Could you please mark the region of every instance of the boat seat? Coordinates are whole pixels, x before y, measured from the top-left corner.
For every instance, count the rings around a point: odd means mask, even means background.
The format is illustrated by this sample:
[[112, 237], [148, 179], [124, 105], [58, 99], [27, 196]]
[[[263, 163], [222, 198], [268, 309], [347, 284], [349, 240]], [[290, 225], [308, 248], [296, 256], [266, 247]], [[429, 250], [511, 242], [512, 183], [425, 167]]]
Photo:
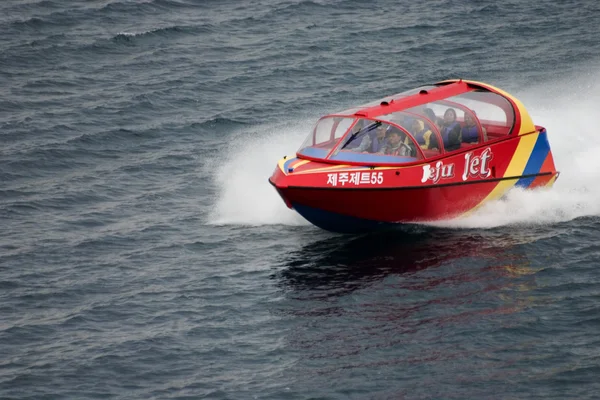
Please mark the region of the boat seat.
[[426, 158], [434, 157], [440, 155], [440, 151], [438, 150], [426, 149], [422, 149], [423, 153]]

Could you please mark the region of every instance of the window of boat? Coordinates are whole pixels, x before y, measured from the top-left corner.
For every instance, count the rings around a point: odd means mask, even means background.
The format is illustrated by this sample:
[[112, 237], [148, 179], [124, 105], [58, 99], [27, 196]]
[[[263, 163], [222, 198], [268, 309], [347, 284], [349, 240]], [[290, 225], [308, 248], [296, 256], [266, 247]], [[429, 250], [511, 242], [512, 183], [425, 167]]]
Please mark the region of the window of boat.
[[336, 139], [340, 139], [348, 130], [351, 126], [355, 119], [351, 118], [339, 118], [338, 121], [336, 128], [335, 126], [334, 137]]
[[373, 163], [401, 163], [412, 162], [423, 158], [417, 147], [413, 138], [396, 125], [385, 121], [366, 119], [359, 119], [345, 138], [337, 147], [328, 159], [339, 161]]
[[298, 153], [311, 157], [320, 158], [325, 158], [329, 152], [339, 141], [352, 125], [355, 120], [353, 117], [329, 116], [319, 120], [311, 133], [305, 140], [298, 151]]
[[509, 101], [501, 95], [487, 91], [481, 90], [476, 90], [446, 99], [446, 100], [471, 111], [465, 112], [458, 116], [464, 131], [466, 126], [479, 126], [483, 131], [483, 141], [501, 138], [511, 133], [515, 120], [515, 112]]
[[[502, 108], [469, 98], [463, 98], [464, 94], [446, 99], [433, 102], [406, 110], [408, 112], [425, 118], [424, 122], [439, 132], [438, 143], [443, 143], [443, 147], [446, 152], [476, 145], [499, 136], [488, 136], [488, 130], [506, 135], [510, 132], [514, 119], [510, 120], [510, 126]], [[485, 115], [486, 119], [480, 119], [480, 115]], [[489, 92], [485, 94], [494, 94]]]
[[410, 133], [423, 152], [426, 158], [437, 156], [441, 153], [441, 142], [439, 130], [433, 121], [432, 121], [425, 115], [418, 110], [408, 111], [405, 110], [381, 116], [382, 119], [392, 122], [400, 126]]

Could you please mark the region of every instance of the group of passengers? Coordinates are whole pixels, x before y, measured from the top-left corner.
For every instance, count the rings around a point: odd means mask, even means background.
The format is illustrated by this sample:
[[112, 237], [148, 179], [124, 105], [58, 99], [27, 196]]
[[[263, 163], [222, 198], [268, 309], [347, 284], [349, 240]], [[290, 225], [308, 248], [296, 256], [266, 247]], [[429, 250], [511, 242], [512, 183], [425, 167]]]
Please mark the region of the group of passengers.
[[365, 152], [385, 155], [404, 156], [416, 156], [416, 151], [412, 145], [412, 141], [402, 132], [397, 128], [391, 125], [381, 124], [375, 129], [375, 132], [365, 135], [360, 144], [355, 150], [359, 152]]
[[[457, 120], [457, 113], [452, 107], [446, 110], [443, 118], [439, 118], [431, 108], [425, 108], [423, 112], [425, 119], [413, 119], [410, 128], [410, 132], [414, 137], [418, 145], [425, 150], [439, 149], [438, 136], [434, 134], [429, 124], [434, 123], [440, 133], [446, 151], [452, 151], [461, 147], [461, 143], [477, 143], [479, 139], [479, 128], [474, 118], [474, 111], [464, 113], [464, 122], [462, 126]], [[385, 155], [406, 156], [417, 156], [411, 139], [397, 127], [379, 122], [376, 128], [364, 127], [364, 120], [359, 120], [352, 130], [357, 134], [363, 130], [367, 130], [359, 144], [349, 146], [353, 151]], [[485, 128], [483, 128], [484, 140], [487, 140]]]
[[[446, 151], [452, 151], [461, 147], [461, 143], [477, 143], [479, 140], [479, 129], [473, 115], [475, 115], [474, 111], [464, 113], [464, 125], [462, 126], [457, 120], [456, 112], [453, 108], [449, 108], [445, 111], [443, 119], [436, 116], [434, 112], [431, 108], [426, 108], [422, 111], [426, 117], [436, 125], [441, 135]], [[424, 121], [416, 119], [411, 126], [414, 137], [422, 149], [439, 149], [437, 137], [431, 130], [426, 127]], [[483, 129], [484, 140], [487, 140], [485, 128]]]

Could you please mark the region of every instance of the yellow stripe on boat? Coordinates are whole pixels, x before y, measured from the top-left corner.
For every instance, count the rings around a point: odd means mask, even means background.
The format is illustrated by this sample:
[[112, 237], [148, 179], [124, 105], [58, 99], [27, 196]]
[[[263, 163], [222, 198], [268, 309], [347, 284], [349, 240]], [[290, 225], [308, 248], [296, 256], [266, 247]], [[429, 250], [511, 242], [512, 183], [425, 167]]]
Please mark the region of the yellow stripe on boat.
[[310, 160], [301, 160], [301, 161], [296, 163], [292, 165], [290, 165], [290, 169], [291, 168], [295, 169], [301, 166], [311, 162]]
[[488, 201], [498, 199], [510, 189], [514, 186], [522, 174], [529, 160], [538, 137], [538, 134], [532, 134], [521, 137], [519, 143], [507, 168], [502, 178], [515, 178], [513, 179], [507, 179], [499, 181], [493, 190], [477, 205], [462, 215], [463, 217], [470, 214], [479, 208]]

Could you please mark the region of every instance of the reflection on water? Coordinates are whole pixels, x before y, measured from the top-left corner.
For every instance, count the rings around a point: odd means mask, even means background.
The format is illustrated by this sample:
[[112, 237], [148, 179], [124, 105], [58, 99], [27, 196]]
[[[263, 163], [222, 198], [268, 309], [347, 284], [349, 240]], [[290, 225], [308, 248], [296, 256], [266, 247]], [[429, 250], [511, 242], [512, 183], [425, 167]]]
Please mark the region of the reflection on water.
[[[502, 274], [528, 274], [526, 255], [520, 252], [517, 245], [537, 239], [534, 232], [522, 232], [518, 235], [509, 231], [470, 231], [450, 230], [422, 227], [413, 227], [402, 230], [375, 233], [353, 238], [345, 236], [337, 236], [324, 241], [308, 244], [300, 250], [287, 256], [285, 262], [286, 268], [278, 273], [278, 278], [284, 286], [297, 292], [314, 291], [313, 295], [342, 295], [383, 279], [390, 275], [399, 275], [410, 276], [420, 271], [446, 265], [459, 276], [454, 277], [460, 279], [464, 274], [459, 267], [463, 266], [466, 271], [475, 264], [484, 265], [488, 269], [493, 269]], [[421, 276], [430, 278], [413, 281], [413, 289], [426, 289], [453, 278], [445, 274], [426, 273]]]
[[[531, 267], [526, 247], [538, 239], [536, 231], [512, 232], [508, 230], [482, 231], [446, 230], [420, 227], [407, 231], [378, 233], [352, 238], [340, 236], [309, 244], [300, 250], [287, 256], [285, 267], [273, 277], [286, 292], [286, 300], [281, 303], [279, 311], [289, 317], [294, 327], [287, 339], [290, 347], [296, 349], [302, 356], [295, 372], [314, 380], [343, 378], [349, 369], [361, 374], [373, 368], [395, 374], [407, 367], [414, 371], [422, 369], [443, 379], [458, 374], [467, 382], [477, 382], [478, 368], [500, 369], [518, 361], [521, 356], [514, 348], [514, 340], [519, 337], [521, 327], [532, 319], [528, 312], [532, 305], [529, 293], [536, 288], [535, 269]], [[490, 349], [487, 338], [494, 335], [506, 337], [495, 341], [502, 344]], [[518, 371], [509, 370], [502, 377], [514, 375]]]

